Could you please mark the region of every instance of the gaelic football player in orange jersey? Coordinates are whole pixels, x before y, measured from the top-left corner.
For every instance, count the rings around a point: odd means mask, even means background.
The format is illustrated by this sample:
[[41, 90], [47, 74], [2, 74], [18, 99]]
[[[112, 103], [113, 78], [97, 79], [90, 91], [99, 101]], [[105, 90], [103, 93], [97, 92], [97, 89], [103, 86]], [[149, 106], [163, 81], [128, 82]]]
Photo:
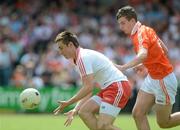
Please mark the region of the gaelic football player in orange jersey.
[[134, 49], [137, 55], [133, 60], [126, 64], [122, 65], [117, 65], [118, 69], [122, 71], [126, 70], [130, 68], [136, 68], [137, 71], [141, 64], [145, 66], [148, 70], [148, 74], [143, 83], [138, 93], [137, 99], [132, 113], [137, 126], [138, 130], [151, 130], [146, 116], [150, 109], [155, 105], [156, 116], [158, 125], [162, 128], [169, 128], [174, 127], [180, 125], [180, 112], [175, 113], [171, 114], [172, 109], [172, 105], [173, 105], [175, 101], [175, 97], [177, 90], [177, 80], [173, 72], [173, 68], [168, 58], [168, 52], [167, 48], [157, 35], [155, 31], [150, 27], [141, 24], [137, 19], [137, 15], [133, 7], [129, 6], [126, 6], [120, 9], [119, 9], [116, 15], [119, 26], [121, 31], [122, 31], [130, 37], [133, 43]]

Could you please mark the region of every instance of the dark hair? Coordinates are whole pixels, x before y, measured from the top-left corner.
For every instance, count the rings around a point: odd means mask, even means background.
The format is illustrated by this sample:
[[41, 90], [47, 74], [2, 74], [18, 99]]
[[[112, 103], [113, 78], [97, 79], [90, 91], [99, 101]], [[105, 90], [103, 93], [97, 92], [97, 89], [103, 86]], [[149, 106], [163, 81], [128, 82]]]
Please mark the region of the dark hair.
[[56, 36], [55, 41], [55, 43], [59, 43], [57, 42], [61, 41], [64, 43], [62, 44], [68, 45], [70, 41], [71, 42], [72, 42], [77, 49], [79, 47], [79, 43], [77, 39], [77, 36], [74, 34], [68, 31], [64, 31], [60, 33]]
[[137, 21], [137, 16], [136, 12], [134, 8], [130, 6], [125, 6], [121, 8], [120, 8], [117, 13], [116, 16], [117, 21], [120, 17], [126, 17], [126, 18], [128, 21], [132, 19], [132, 18], [136, 19], [134, 20]]

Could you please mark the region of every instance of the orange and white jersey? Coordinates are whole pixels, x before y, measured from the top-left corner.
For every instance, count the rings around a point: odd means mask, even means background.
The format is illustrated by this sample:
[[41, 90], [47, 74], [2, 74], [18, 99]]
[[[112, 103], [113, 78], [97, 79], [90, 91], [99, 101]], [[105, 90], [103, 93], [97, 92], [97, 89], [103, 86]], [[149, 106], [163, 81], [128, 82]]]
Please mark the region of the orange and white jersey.
[[143, 25], [138, 21], [135, 25], [131, 33], [131, 36], [130, 36], [132, 40], [134, 45], [134, 49], [137, 54], [139, 50], [142, 47], [147, 49], [148, 53], [147, 57], [143, 63], [148, 70], [149, 75], [154, 79], [162, 79], [173, 71], [173, 68], [167, 57], [164, 52], [160, 44], [160, 42], [162, 42], [157, 35], [155, 31], [151, 28], [144, 25]]
[[93, 74], [94, 76], [94, 80], [101, 85], [101, 89], [107, 88], [106, 87], [115, 82], [122, 81], [127, 81], [127, 77], [119, 70], [118, 70], [108, 58], [102, 54], [96, 51], [87, 49], [80, 48], [79, 47], [77, 51], [77, 55], [76, 64], [78, 69], [81, 77], [85, 76], [89, 74]]

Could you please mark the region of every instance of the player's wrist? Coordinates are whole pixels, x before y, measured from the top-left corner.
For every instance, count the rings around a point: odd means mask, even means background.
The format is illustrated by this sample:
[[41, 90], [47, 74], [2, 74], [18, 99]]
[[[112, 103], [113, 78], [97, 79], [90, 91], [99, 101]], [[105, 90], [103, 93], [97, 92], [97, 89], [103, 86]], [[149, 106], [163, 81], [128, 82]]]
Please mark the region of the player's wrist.
[[73, 109], [74, 115], [77, 115], [79, 110], [80, 109], [74, 109], [76, 108]]

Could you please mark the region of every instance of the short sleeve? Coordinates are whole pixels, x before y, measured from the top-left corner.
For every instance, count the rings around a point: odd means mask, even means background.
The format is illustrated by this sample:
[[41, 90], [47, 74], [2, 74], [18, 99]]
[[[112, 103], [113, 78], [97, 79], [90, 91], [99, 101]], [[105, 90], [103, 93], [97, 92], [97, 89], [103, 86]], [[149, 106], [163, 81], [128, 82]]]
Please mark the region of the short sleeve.
[[81, 77], [86, 75], [91, 74], [93, 73], [92, 60], [89, 58], [91, 57], [86, 56], [80, 57], [79, 61], [78, 59], [78, 65], [77, 63], [78, 67]]

